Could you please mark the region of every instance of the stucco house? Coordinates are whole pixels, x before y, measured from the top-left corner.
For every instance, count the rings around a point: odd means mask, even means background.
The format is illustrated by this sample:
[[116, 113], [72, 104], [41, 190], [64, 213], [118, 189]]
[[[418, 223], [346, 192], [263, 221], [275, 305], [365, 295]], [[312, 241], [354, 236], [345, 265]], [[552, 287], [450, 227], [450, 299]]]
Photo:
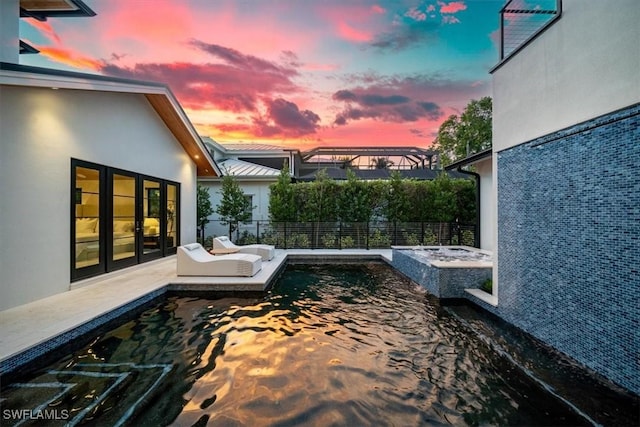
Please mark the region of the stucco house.
[[[273, 145], [254, 143], [220, 143], [207, 136], [203, 136], [202, 140], [219, 167], [222, 175], [233, 175], [252, 207], [251, 221], [269, 221], [269, 186], [277, 181], [284, 163], [290, 164], [290, 174], [294, 176], [299, 151]], [[218, 206], [222, 198], [222, 185], [219, 177], [207, 176], [202, 176], [197, 180], [202, 186], [208, 189], [211, 202], [214, 209]], [[228, 226], [222, 224], [218, 214], [214, 213], [210, 216], [210, 220], [205, 229], [205, 236], [219, 236], [228, 234]], [[254, 234], [256, 233], [256, 223], [249, 225], [239, 224], [239, 233], [245, 230]]]
[[491, 72], [493, 77], [493, 150], [490, 164], [477, 167], [479, 171], [492, 169], [492, 192], [483, 196], [482, 205], [495, 214], [493, 224], [482, 221], [482, 237], [492, 234], [494, 256], [493, 295], [469, 295], [475, 302], [628, 390], [640, 394], [640, 253], [638, 247], [640, 236], [640, 98], [640, 4], [635, 0], [620, 0], [613, 3], [596, 0], [561, 0], [549, 14], [549, 20], [534, 33], [514, 45], [508, 38], [518, 34], [513, 29], [527, 21], [527, 13], [541, 15], [541, 10], [522, 10], [513, 2], [507, 2], [501, 13], [503, 25], [501, 59]]
[[[0, 311], [66, 291], [82, 284], [84, 279], [174, 254], [179, 244], [196, 241], [196, 181], [198, 176], [218, 176], [220, 171], [175, 97], [167, 85], [18, 65], [17, 25], [2, 26], [2, 40], [14, 40], [13, 51], [4, 43], [0, 65], [0, 192], [2, 199], [0, 210]], [[18, 20], [18, 3], [2, 1], [3, 23], [8, 22], [7, 14]], [[14, 37], [6, 32], [16, 30]]]

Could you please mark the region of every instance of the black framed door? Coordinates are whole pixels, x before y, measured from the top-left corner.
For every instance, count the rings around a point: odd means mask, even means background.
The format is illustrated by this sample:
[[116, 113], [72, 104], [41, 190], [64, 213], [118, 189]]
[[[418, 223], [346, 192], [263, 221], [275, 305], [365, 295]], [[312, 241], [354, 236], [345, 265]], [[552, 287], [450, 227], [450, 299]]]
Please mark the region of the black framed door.
[[132, 172], [72, 159], [71, 256], [71, 281], [86, 278], [176, 253], [176, 249], [179, 242], [179, 223], [180, 211], [179, 198], [180, 184]]
[[107, 217], [107, 272], [120, 268], [140, 263], [139, 235], [136, 231], [136, 224], [139, 219], [138, 208], [139, 193], [136, 174], [125, 171], [110, 169], [108, 175], [108, 184], [107, 193], [110, 198], [109, 211]]
[[100, 219], [104, 217], [106, 205], [105, 196], [106, 168], [102, 166], [77, 160], [72, 160], [71, 184], [71, 281], [96, 275], [106, 271], [105, 223]]
[[163, 256], [163, 247], [166, 222], [163, 218], [164, 214], [166, 197], [164, 185], [161, 181], [148, 177], [140, 177], [139, 181], [141, 197], [139, 206], [138, 229], [142, 237], [139, 248], [143, 262]]

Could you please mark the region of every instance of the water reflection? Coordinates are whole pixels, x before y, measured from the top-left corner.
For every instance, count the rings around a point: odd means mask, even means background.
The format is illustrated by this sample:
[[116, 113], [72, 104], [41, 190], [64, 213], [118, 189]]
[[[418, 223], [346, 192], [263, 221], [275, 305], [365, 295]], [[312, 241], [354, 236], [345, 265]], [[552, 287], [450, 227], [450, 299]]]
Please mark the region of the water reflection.
[[[269, 295], [261, 300], [233, 299], [209, 300], [173, 297], [161, 306], [107, 334], [88, 348], [62, 362], [69, 370], [79, 363], [127, 362], [168, 364], [173, 367], [166, 379], [136, 418], [136, 423], [147, 425], [287, 425], [505, 425], [582, 424], [580, 420], [521, 376], [478, 341], [473, 339], [432, 300], [423, 292], [385, 266], [373, 263], [368, 265], [319, 267], [290, 266]], [[109, 398], [96, 411], [94, 421], [99, 422], [101, 414], [113, 412], [117, 398]], [[124, 393], [141, 391], [130, 386], [122, 389]]]

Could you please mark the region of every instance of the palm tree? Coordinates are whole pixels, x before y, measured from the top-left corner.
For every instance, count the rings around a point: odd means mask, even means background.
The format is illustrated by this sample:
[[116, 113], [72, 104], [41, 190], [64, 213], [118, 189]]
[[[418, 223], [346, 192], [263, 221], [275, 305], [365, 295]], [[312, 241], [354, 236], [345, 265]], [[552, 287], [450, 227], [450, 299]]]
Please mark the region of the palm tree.
[[337, 159], [341, 164], [341, 168], [343, 169], [347, 169], [352, 167], [352, 163], [351, 163], [353, 159], [351, 156], [341, 156]]
[[371, 168], [374, 169], [389, 169], [394, 163], [394, 162], [384, 157], [378, 157], [376, 158], [372, 158], [371, 161]]

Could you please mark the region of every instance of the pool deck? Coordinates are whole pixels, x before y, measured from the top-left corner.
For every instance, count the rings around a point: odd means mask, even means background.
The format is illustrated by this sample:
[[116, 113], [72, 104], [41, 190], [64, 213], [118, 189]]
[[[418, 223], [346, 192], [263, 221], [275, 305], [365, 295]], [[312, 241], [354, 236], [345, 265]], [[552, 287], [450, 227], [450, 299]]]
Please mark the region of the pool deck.
[[285, 265], [287, 260], [291, 262], [309, 260], [319, 260], [330, 262], [369, 260], [391, 261], [391, 249], [349, 250], [315, 250], [294, 249], [290, 250], [276, 250], [276, 255], [273, 260], [262, 263], [262, 270], [253, 277], [185, 277], [176, 275], [176, 255], [71, 284], [69, 291], [6, 310], [0, 312], [0, 363], [91, 321], [102, 315], [113, 311], [148, 294], [165, 289], [169, 290], [222, 291], [253, 292], [266, 290]]

